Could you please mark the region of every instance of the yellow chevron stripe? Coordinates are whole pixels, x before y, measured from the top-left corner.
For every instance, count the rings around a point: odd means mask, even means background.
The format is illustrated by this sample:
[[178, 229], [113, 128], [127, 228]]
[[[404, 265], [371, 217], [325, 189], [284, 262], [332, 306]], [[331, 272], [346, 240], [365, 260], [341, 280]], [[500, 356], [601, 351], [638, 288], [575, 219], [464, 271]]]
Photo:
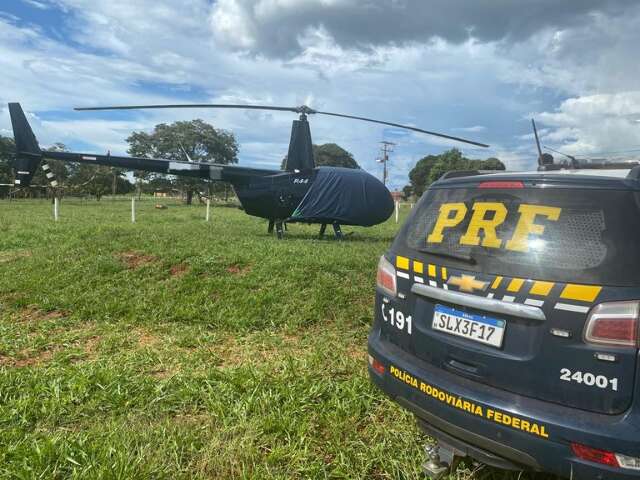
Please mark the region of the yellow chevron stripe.
[[436, 266], [432, 264], [428, 264], [428, 275], [431, 277], [435, 277], [436, 275]]
[[516, 278], [512, 279], [507, 288], [508, 292], [518, 292], [521, 288], [524, 282], [524, 279], [523, 279]]
[[500, 285], [501, 282], [503, 278], [502, 276], [497, 276], [493, 282], [491, 286], [492, 289], [497, 289]]
[[547, 296], [553, 288], [554, 284], [553, 282], [535, 281], [532, 286], [529, 293], [535, 295], [543, 296]]
[[396, 267], [400, 269], [408, 270], [409, 268], [409, 259], [405, 257], [400, 256], [396, 256]]
[[414, 272], [419, 274], [423, 274], [423, 263], [415, 260], [413, 260], [413, 268]]
[[582, 301], [587, 302], [593, 302], [597, 297], [601, 291], [602, 287], [598, 286], [580, 285], [574, 284], [567, 284], [560, 295], [560, 297], [566, 299]]

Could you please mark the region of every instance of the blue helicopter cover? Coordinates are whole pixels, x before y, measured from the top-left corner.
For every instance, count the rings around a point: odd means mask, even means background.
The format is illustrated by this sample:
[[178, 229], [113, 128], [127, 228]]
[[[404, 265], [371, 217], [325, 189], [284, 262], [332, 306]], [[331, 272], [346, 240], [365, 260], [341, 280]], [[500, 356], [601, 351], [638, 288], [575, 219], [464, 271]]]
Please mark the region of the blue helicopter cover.
[[363, 170], [334, 167], [319, 167], [313, 183], [288, 221], [294, 221], [316, 223], [331, 223], [335, 222], [346, 225], [372, 226], [387, 220], [392, 213], [394, 208], [393, 200], [387, 188], [377, 179]]

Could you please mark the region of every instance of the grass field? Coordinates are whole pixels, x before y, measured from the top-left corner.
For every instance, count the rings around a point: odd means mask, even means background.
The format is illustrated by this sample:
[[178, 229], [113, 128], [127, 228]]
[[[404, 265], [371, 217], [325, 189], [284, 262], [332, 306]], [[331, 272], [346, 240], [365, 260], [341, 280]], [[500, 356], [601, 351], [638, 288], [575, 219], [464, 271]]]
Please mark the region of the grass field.
[[[372, 229], [344, 228], [354, 233], [346, 241], [316, 240], [317, 227], [291, 226], [286, 241], [278, 241], [266, 233], [266, 223], [232, 208], [214, 208], [211, 223], [204, 223], [204, 207], [167, 202], [168, 210], [155, 210], [153, 200], [141, 201], [135, 226], [129, 219], [129, 202], [104, 199], [100, 202], [64, 199], [57, 224], [51, 218], [51, 204], [45, 201], [0, 201], [0, 477], [15, 478], [420, 478], [421, 444], [428, 440], [419, 434], [411, 417], [370, 385], [366, 369], [366, 337], [371, 320], [376, 263], [398, 228], [393, 221]], [[485, 468], [473, 474], [468, 467], [451, 478], [515, 479], [519, 476]]]

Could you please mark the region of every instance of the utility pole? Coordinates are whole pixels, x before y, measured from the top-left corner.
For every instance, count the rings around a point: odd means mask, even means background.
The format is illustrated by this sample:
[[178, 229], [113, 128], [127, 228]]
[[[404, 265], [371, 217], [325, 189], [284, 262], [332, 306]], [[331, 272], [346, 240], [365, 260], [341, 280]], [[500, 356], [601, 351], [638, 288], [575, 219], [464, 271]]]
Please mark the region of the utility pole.
[[383, 183], [386, 187], [386, 183], [388, 176], [388, 172], [387, 163], [389, 160], [389, 153], [393, 153], [393, 148], [396, 144], [392, 142], [384, 141], [380, 142], [381, 146], [381, 157], [376, 161], [383, 164]]

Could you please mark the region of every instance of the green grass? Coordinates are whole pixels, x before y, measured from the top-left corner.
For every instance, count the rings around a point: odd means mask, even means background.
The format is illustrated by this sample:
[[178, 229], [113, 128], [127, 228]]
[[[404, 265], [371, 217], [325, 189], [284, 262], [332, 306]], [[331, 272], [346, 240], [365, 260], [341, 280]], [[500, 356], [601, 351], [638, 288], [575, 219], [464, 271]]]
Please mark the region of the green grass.
[[[292, 225], [284, 242], [266, 234], [266, 223], [232, 208], [213, 208], [211, 223], [204, 223], [204, 208], [167, 201], [168, 210], [155, 209], [153, 200], [140, 201], [136, 225], [130, 223], [128, 202], [105, 199], [99, 202], [64, 199], [59, 222], [52, 222], [51, 204], [45, 201], [0, 201], [0, 477], [17, 478], [420, 478], [421, 446], [427, 439], [418, 432], [412, 417], [371, 386], [366, 372], [366, 337], [371, 320], [376, 263], [398, 229], [393, 220], [373, 229], [345, 228], [351, 234], [345, 242], [316, 239], [317, 227]], [[518, 476], [484, 468], [477, 475], [462, 469], [453, 478], [514, 479]]]

